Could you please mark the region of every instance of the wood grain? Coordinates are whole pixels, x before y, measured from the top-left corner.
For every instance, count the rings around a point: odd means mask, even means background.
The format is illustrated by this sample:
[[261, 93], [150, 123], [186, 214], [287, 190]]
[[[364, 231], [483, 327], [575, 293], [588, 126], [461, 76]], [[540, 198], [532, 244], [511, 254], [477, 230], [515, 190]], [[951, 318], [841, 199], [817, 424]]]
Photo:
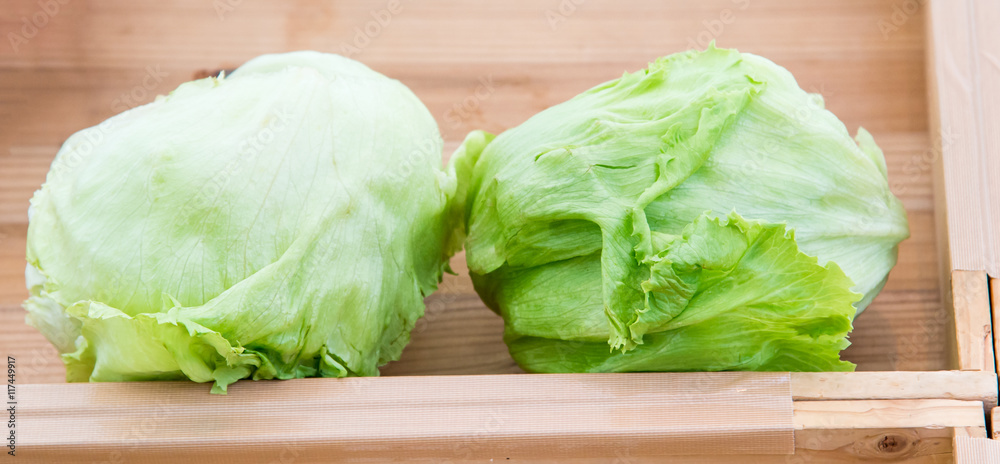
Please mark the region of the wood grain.
[[862, 400], [840, 401], [799, 401], [794, 403], [796, 428], [830, 429], [845, 428], [909, 427], [916, 423], [930, 427], [957, 427], [969, 425], [985, 425], [981, 405], [975, 401], [941, 400]]
[[[670, 462], [735, 462], [758, 463], [795, 462], [940, 462], [952, 455], [952, 437], [985, 437], [984, 419], [980, 402], [947, 400], [798, 401], [789, 406], [789, 427], [794, 429], [795, 456], [779, 455], [781, 448], [765, 454], [732, 455], [726, 447], [756, 433], [771, 434], [763, 422], [751, 420], [762, 405], [744, 411], [741, 397], [726, 395], [729, 390], [764, 388], [754, 394], [770, 394], [770, 387], [731, 377], [722, 383], [717, 375], [563, 375], [319, 379], [236, 384], [225, 398], [208, 394], [205, 387], [181, 382], [117, 384], [32, 385], [23, 388], [22, 423], [28, 439], [22, 442], [22, 459], [34, 463], [58, 456], [61, 462], [113, 461], [154, 463], [211, 458], [202, 447], [178, 446], [194, 436], [211, 445], [213, 452], [232, 461], [290, 459], [299, 462], [372, 462], [391, 455], [409, 462], [432, 462], [443, 457], [459, 462], [559, 462], [573, 456], [572, 462], [662, 462], [667, 446], [686, 443], [679, 437], [706, 433], [699, 426], [680, 417], [692, 407], [729, 409], [700, 423], [729, 434], [705, 445], [699, 456], [670, 456]], [[534, 441], [513, 433], [560, 421], [571, 421]], [[605, 428], [612, 424], [617, 434], [587, 434], [590, 427]], [[674, 423], [685, 423], [680, 435], [670, 434]], [[698, 402], [689, 400], [691, 387], [702, 393]], [[448, 428], [447, 442], [434, 431], [443, 426]], [[304, 421], [314, 425], [306, 429], [287, 427]], [[240, 424], [241, 434], [231, 434], [232, 423]], [[425, 427], [403, 427], [410, 422], [421, 422]], [[493, 387], [501, 387], [506, 395], [496, 396]], [[386, 421], [386, 415], [402, 415], [395, 421]], [[378, 440], [378, 445], [365, 446], [364, 440]], [[560, 446], [575, 439], [579, 446]], [[54, 433], [37, 434], [39, 427]], [[658, 443], [644, 440], [659, 435]]]
[[992, 372], [958, 371], [935, 371], [933, 372], [856, 372], [852, 373], [836, 372], [811, 373], [803, 372], [792, 373], [791, 388], [793, 398], [797, 400], [894, 399], [917, 399], [928, 398], [935, 394], [937, 398], [976, 401], [984, 401], [988, 408], [996, 405], [996, 396], [981, 396], [986, 392], [991, 392], [995, 395], [997, 388], [997, 377]]
[[995, 35], [996, 26], [1000, 21], [1000, 2], [982, 0], [930, 1], [928, 49], [928, 69], [932, 127], [939, 153], [936, 164], [939, 189], [946, 191], [938, 211], [946, 220], [939, 221], [941, 238], [949, 245], [939, 251], [948, 252], [945, 265], [951, 269], [988, 272], [993, 277], [1000, 277], [1000, 246], [997, 239], [1000, 234], [1000, 130], [1000, 44]]
[[[290, 452], [313, 454], [328, 449], [327, 460], [338, 462], [409, 460], [557, 457], [562, 458], [607, 457], [610, 450], [625, 449], [638, 456], [711, 455], [792, 455], [794, 428], [806, 428], [817, 419], [811, 415], [803, 423], [794, 423], [787, 373], [685, 373], [676, 375], [634, 374], [399, 377], [389, 378], [307, 379], [285, 382], [248, 382], [233, 386], [227, 396], [209, 395], [204, 387], [182, 382], [115, 384], [33, 385], [21, 387], [19, 430], [24, 457], [64, 457], [86, 462], [135, 445], [136, 453], [125, 453], [129, 460], [161, 455], [172, 448], [184, 457], [177, 443], [198, 443], [199, 460], [264, 461], [287, 445]], [[941, 404], [935, 409], [947, 419], [935, 423], [947, 426], [960, 419], [960, 402]], [[240, 424], [241, 433], [234, 435], [232, 424]], [[858, 417], [876, 417], [871, 413], [858, 413]]]
[[997, 335], [995, 328], [1000, 327], [1000, 280], [993, 278], [989, 278], [989, 285], [991, 317], [993, 331], [993, 338], [994, 360], [998, 372], [1000, 372], [1000, 336]]
[[[788, 456], [760, 455], [725, 456], [670, 456], [668, 462], [680, 464], [798, 464], [816, 462], [839, 464], [873, 462], [887, 462], [899, 464], [939, 464], [956, 462], [953, 443], [956, 437], [970, 437], [986, 439], [984, 427], [962, 427], [946, 428], [927, 428], [895, 429], [891, 428], [840, 430], [800, 430], [795, 432], [796, 454]], [[306, 443], [295, 447], [287, 446], [270, 449], [265, 446], [252, 447], [254, 455], [241, 462], [252, 462], [254, 458], [272, 462], [294, 462], [300, 464], [324, 464], [332, 462], [330, 456], [335, 450], [319, 445]], [[143, 452], [138, 460], [131, 457], [138, 455], [135, 447], [128, 447], [122, 452], [109, 452], [97, 458], [111, 458], [120, 463], [165, 464], [188, 458], [195, 462], [205, 462], [189, 448], [179, 448], [169, 451]], [[568, 461], [577, 464], [605, 464], [612, 463], [643, 464], [661, 464], [666, 461], [663, 456], [647, 457], [634, 455], [625, 447], [612, 452], [610, 456], [575, 458]], [[493, 462], [524, 464], [564, 464], [569, 460], [556, 458], [511, 458], [497, 455]], [[27, 463], [45, 463], [50, 454], [21, 459]], [[455, 458], [446, 461], [455, 464], [475, 464], [484, 460]], [[93, 462], [90, 455], [84, 454], [76, 461], [61, 460], [60, 462], [83, 464]], [[434, 463], [440, 461], [423, 459], [399, 460], [392, 462]], [[79, 452], [71, 451], [58, 456], [80, 456]], [[958, 461], [974, 464], [990, 461]], [[380, 462], [370, 460], [352, 462]]]
[[1000, 407], [991, 409], [989, 417], [991, 426], [992, 434], [991, 438], [996, 439], [1000, 439]]
[[803, 430], [796, 433], [796, 454], [789, 460], [772, 462], [806, 463], [816, 462], [835, 463], [885, 462], [900, 463], [949, 463], [953, 461], [953, 438], [957, 435], [985, 436], [984, 427], [957, 427], [951, 428], [894, 429], [890, 428], [845, 430]]
[[993, 347], [992, 319], [990, 305], [990, 293], [986, 271], [970, 271], [954, 270], [952, 274], [951, 291], [953, 306], [952, 318], [954, 325], [955, 353], [958, 369], [991, 372], [996, 373], [996, 368]]
[[968, 464], [995, 463], [1000, 462], [1000, 442], [986, 438], [981, 437], [975, 438], [956, 436], [954, 442], [955, 464]]

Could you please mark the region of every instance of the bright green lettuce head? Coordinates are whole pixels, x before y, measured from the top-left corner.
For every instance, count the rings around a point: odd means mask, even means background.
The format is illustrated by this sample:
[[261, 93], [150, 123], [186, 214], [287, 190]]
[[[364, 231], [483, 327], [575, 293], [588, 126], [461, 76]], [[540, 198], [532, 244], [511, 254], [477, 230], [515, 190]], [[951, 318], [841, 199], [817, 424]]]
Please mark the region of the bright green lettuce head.
[[435, 290], [450, 255], [461, 245], [450, 203], [458, 183], [441, 169], [441, 137], [428, 109], [403, 85], [344, 57], [311, 52], [256, 57], [229, 76], [188, 82], [164, 97], [73, 135], [62, 147], [44, 185], [33, 197], [28, 235], [28, 320], [62, 350], [69, 381], [108, 381], [188, 378], [200, 382], [214, 382], [218, 390], [241, 378], [263, 379], [320, 376], [378, 375], [377, 366], [398, 358], [424, 308], [423, 299]]
[[822, 99], [800, 89], [788, 71], [761, 57], [713, 47], [703, 52], [686, 52], [657, 60], [649, 68], [601, 85], [545, 111], [495, 138], [481, 131], [471, 134], [456, 154], [456, 166], [472, 174], [467, 197], [467, 259], [475, 286], [488, 305], [506, 319], [506, 340], [515, 359], [528, 371], [816, 370], [850, 370], [854, 366], [839, 359], [856, 312], [863, 310], [879, 291], [896, 261], [897, 244], [909, 235], [901, 202], [889, 191], [883, 154], [865, 130], [852, 140], [843, 124], [822, 106]]

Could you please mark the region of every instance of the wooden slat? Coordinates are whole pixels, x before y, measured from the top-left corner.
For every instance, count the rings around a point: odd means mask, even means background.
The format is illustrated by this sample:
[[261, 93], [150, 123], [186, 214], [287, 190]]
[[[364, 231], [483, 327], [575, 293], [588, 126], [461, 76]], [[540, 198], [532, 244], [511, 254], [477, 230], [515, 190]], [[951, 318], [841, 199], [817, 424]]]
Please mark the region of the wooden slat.
[[816, 462], [827, 463], [852, 463], [885, 462], [917, 464], [951, 462], [953, 458], [953, 450], [952, 438], [957, 435], [985, 436], [984, 427], [956, 427], [956, 428], [874, 429], [810, 430], [796, 431], [796, 455], [787, 460], [775, 461], [800, 464]]
[[[24, 279], [27, 224], [5, 224], [0, 221], [0, 307], [7, 305], [17, 305], [28, 296]], [[4, 342], [0, 340], [0, 347]]]
[[1000, 463], [1000, 441], [980, 437], [976, 438], [955, 436], [953, 445], [955, 456], [955, 464], [993, 464]]
[[992, 439], [1000, 439], [1000, 407], [996, 407], [991, 410], [990, 414], [990, 418], [992, 434]]
[[[570, 62], [629, 59], [642, 63], [666, 49], [686, 48], [693, 40], [703, 47], [708, 41], [698, 37], [707, 27], [701, 23], [717, 19], [724, 8], [734, 9], [736, 20], [715, 35], [720, 43], [740, 43], [753, 47], [771, 47], [787, 54], [804, 54], [807, 47], [826, 50], [828, 54], [845, 57], [873, 46], [911, 50], [921, 46], [921, 17], [912, 18], [887, 39], [876, 22], [891, 17], [895, 4], [889, 1], [839, 0], [832, 4], [810, 3], [790, 8], [781, 0], [687, 2], [679, 0], [633, 2], [627, 10], [614, 2], [592, 1], [575, 9], [553, 28], [546, 18], [546, 12], [559, 10], [560, 0], [548, 0], [540, 2], [462, 2], [458, 1], [402, 2], [402, 11], [355, 56], [380, 62], [405, 61], [522, 63], [527, 62]], [[219, 64], [236, 65], [259, 53], [292, 48], [308, 48], [339, 52], [371, 19], [371, 12], [386, 8], [386, 1], [344, 2], [318, 5], [309, 1], [275, 2], [242, 2], [221, 19], [210, 2], [183, 0], [164, 4], [148, 0], [133, 2], [102, 2], [96, 5], [68, 3], [45, 29], [15, 54], [10, 47], [0, 48], [0, 63], [13, 65], [64, 66], [92, 63], [104, 67], [133, 65], [135, 57], [144, 56], [153, 61], [168, 61], [209, 68]], [[18, 30], [20, 17], [32, 15], [39, 8], [34, 1], [16, 1], [3, 10], [3, 30]], [[626, 21], [629, 29], [605, 30], [601, 28]], [[794, 43], [783, 41], [792, 35], [801, 39]], [[103, 28], [103, 24], [122, 24], [116, 28]], [[215, 37], [215, 41], [205, 44], [204, 37]], [[629, 48], [618, 47], [627, 40]], [[248, 37], [248, 29], [257, 33]]]
[[[627, 446], [621, 447], [610, 456], [567, 459], [529, 458], [522, 459], [497, 456], [493, 462], [524, 464], [591, 464], [661, 464], [665, 462], [681, 464], [797, 464], [817, 462], [826, 463], [849, 463], [886, 462], [912, 464], [937, 464], [954, 462], [953, 441], [956, 436], [980, 438], [985, 435], [984, 427], [947, 427], [900, 429], [885, 428], [873, 429], [805, 430], [795, 431], [796, 449], [793, 456], [757, 455], [729, 456], [670, 456], [668, 461], [663, 457], [644, 457], [633, 454]], [[325, 464], [333, 462], [374, 462], [370, 460], [355, 461], [331, 459], [331, 449], [320, 444], [292, 442], [276, 450], [255, 447], [256, 454], [241, 462], [280, 463], [291, 462], [297, 464]], [[121, 453], [109, 453], [115, 460], [105, 462], [152, 464], [177, 462], [193, 453], [182, 448], [169, 452], [153, 452], [137, 453], [135, 448], [126, 448]], [[460, 458], [461, 452], [441, 461], [456, 464], [478, 464], [484, 460]], [[41, 459], [19, 457], [19, 462], [46, 462]], [[435, 462], [428, 460], [399, 460], [393, 462]], [[196, 455], [191, 457], [192, 462], [206, 462]], [[64, 461], [83, 464], [91, 461]]]
[[876, 428], [883, 427], [892, 428], [914, 427], [917, 423], [922, 427], [941, 427], [984, 426], [984, 415], [980, 403], [972, 401], [946, 400], [863, 400], [841, 401], [798, 401], [794, 403], [796, 429]]
[[997, 238], [1000, 234], [1000, 41], [996, 40], [995, 32], [1000, 20], [1000, 3], [990, 0], [934, 0], [929, 3], [928, 69], [932, 127], [932, 134], [939, 145], [938, 172], [942, 206], [938, 211], [946, 221], [941, 221], [942, 231], [941, 237], [948, 246], [940, 249], [951, 252], [944, 264], [951, 270], [987, 271], [993, 277], [1000, 276], [1000, 250]]
[[991, 372], [959, 371], [937, 371], [935, 372], [856, 372], [792, 373], [791, 391], [794, 399], [799, 400], [889, 399], [922, 399], [933, 398], [980, 401], [991, 407], [997, 405], [997, 376]]
[[953, 317], [957, 367], [961, 370], [982, 371], [996, 373], [993, 344], [992, 321], [988, 282], [988, 277], [985, 271], [965, 271], [957, 270], [952, 272], [951, 292], [953, 301]]
[[993, 331], [993, 338], [994, 358], [998, 372], [1000, 372], [1000, 337], [997, 333], [997, 328], [1000, 328], [1000, 279], [990, 277], [989, 281], [991, 316]]
[[[84, 462], [133, 445], [138, 449], [133, 459], [178, 448], [177, 443], [199, 443], [200, 460], [210, 461], [225, 458], [234, 462], [293, 443], [318, 451], [327, 449], [327, 458], [338, 462], [367, 460], [467, 458], [612, 457], [614, 450], [626, 446], [638, 456], [689, 455], [792, 455], [794, 429], [807, 427], [816, 417], [809, 416], [803, 426], [794, 422], [787, 373], [688, 373], [675, 375], [647, 374], [539, 375], [312, 379], [284, 382], [262, 382], [234, 385], [227, 396], [210, 395], [201, 386], [176, 382], [117, 384], [29, 385], [18, 389], [20, 447], [26, 456], [63, 457]], [[957, 403], [938, 411], [951, 414], [942, 426], [959, 420]], [[857, 416], [876, 418], [874, 414], [857, 411]]]
[[[674, 396], [657, 381], [628, 382], [624, 380], [668, 378], [662, 374], [628, 374], [620, 375], [566, 375], [431, 377], [384, 379], [314, 379], [234, 385], [228, 397], [209, 395], [205, 388], [183, 383], [111, 385], [105, 384], [26, 386], [18, 390], [22, 439], [19, 460], [37, 463], [58, 455], [62, 462], [89, 462], [117, 452], [114, 462], [176, 462], [188, 459], [206, 460], [216, 456], [235, 462], [261, 462], [294, 457], [295, 462], [357, 462], [391, 456], [405, 442], [407, 459], [467, 461], [557, 462], [573, 455], [572, 462], [600, 462], [628, 458], [628, 462], [659, 462], [649, 454], [651, 444], [640, 439], [664, 431], [690, 406], [659, 401]], [[701, 456], [673, 456], [670, 462], [736, 462], [759, 463], [818, 461], [823, 462], [936, 462], [950, 455], [952, 436], [986, 436], [981, 402], [950, 400], [867, 400], [859, 401], [797, 401], [790, 407], [795, 435], [795, 455], [708, 455], [738, 440], [735, 436], [708, 445]], [[735, 389], [722, 402], [735, 411], [741, 405], [739, 389], [748, 385], [736, 380], [717, 392], [703, 375], [686, 375], [695, 382], [674, 390], [674, 394], [691, 387], [703, 392], [702, 405], [726, 388]], [[510, 439], [516, 424], [557, 424], [537, 440]], [[602, 428], [605, 432], [586, 434], [585, 446], [559, 447], [560, 440]], [[211, 455], [184, 438], [195, 432], [213, 448]], [[403, 421], [423, 421], [424, 428], [403, 427], [386, 419], [398, 416]], [[734, 430], [748, 418], [723, 413], [727, 425]], [[378, 438], [378, 446], [344, 446], [344, 442]], [[445, 441], [432, 432], [443, 423], [453, 424]], [[31, 432], [41, 426], [53, 433], [42, 437]], [[692, 433], [700, 426], [690, 421], [684, 428]], [[637, 427], [645, 432], [641, 436], [627, 431]], [[127, 426], [141, 420], [142, 427]], [[503, 386], [501, 394], [491, 388]]]
[[448, 294], [436, 294], [427, 300], [427, 319], [419, 323], [411, 335], [411, 343], [404, 351], [401, 360], [387, 364], [380, 369], [382, 374], [390, 376], [409, 375], [446, 375], [523, 373], [508, 353], [507, 347], [502, 341], [503, 321], [484, 306], [477, 296], [467, 293], [454, 295], [451, 299]]
[[953, 433], [954, 437], [982, 438], [988, 438], [987, 433], [987, 427], [983, 426], [979, 426], [975, 427], [957, 427], [953, 429]]

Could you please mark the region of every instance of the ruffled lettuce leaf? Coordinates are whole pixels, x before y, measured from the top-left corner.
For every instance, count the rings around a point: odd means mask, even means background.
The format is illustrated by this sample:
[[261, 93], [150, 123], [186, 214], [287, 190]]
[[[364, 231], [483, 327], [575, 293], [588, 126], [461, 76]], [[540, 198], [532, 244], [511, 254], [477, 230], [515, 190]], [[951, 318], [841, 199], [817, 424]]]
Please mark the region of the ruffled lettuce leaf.
[[[546, 304], [532, 304], [536, 297], [554, 299], [570, 294], [575, 286], [599, 283], [599, 274], [582, 272], [576, 275], [553, 268], [544, 271], [503, 268], [486, 280], [502, 279], [514, 284], [503, 287], [518, 289], [516, 296], [494, 289], [492, 300], [509, 322], [505, 336], [513, 357], [530, 371], [571, 372], [731, 370], [853, 371], [853, 364], [839, 359], [839, 352], [847, 347], [854, 313], [853, 305], [862, 296], [849, 290], [853, 283], [834, 262], [821, 267], [815, 258], [800, 251], [791, 232], [784, 225], [745, 220], [734, 212], [724, 219], [701, 215], [678, 236], [665, 238], [666, 247], [649, 258], [649, 275], [641, 284], [646, 304], [634, 317], [628, 328], [643, 342], [628, 352], [610, 351], [600, 336], [576, 337], [588, 323], [599, 327], [599, 321], [587, 321], [589, 314], [599, 313], [600, 302], [579, 300], [561, 306], [567, 311], [554, 315]], [[581, 257], [560, 266], [581, 270], [598, 264], [597, 256]], [[575, 280], [564, 282], [535, 278], [543, 273]], [[567, 325], [555, 324], [556, 320], [568, 321]]]

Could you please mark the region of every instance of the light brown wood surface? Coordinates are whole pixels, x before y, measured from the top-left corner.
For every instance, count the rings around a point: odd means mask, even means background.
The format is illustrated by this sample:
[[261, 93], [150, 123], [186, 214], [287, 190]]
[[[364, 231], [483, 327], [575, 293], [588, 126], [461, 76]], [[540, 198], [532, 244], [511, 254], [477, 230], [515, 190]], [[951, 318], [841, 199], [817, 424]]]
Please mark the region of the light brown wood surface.
[[[1000, 280], [993, 278], [989, 278], [991, 315], [991, 319], [993, 327], [1000, 327]], [[1000, 336], [997, 335], [995, 329], [993, 334], [994, 352], [994, 359], [999, 373], [1000, 371]]]
[[952, 312], [951, 317], [954, 321], [955, 361], [959, 369], [964, 370], [996, 372], [996, 368], [994, 355], [989, 277], [985, 271], [972, 271], [954, 270], [951, 275], [950, 294], [945, 296], [945, 301], [951, 301]]
[[949, 246], [940, 248], [950, 269], [988, 272], [991, 277], [1000, 277], [1000, 147], [1000, 44], [996, 26], [1000, 20], [1000, 3], [986, 0], [931, 1], [928, 5], [928, 67], [930, 98], [931, 132], [936, 144], [935, 150], [942, 155], [935, 158], [937, 189], [947, 189], [948, 195], [939, 197], [938, 215], [948, 220], [939, 220], [939, 236]]
[[[625, 374], [620, 375], [456, 376], [381, 379], [307, 379], [236, 384], [227, 397], [209, 396], [203, 387], [187, 383], [30, 385], [22, 389], [22, 457], [27, 462], [44, 462], [52, 457], [64, 462], [176, 462], [191, 458], [265, 462], [288, 459], [297, 462], [378, 462], [395, 457], [407, 462], [488, 462], [614, 462], [662, 462], [667, 454], [672, 462], [774, 463], [781, 462], [940, 462], [950, 460], [953, 437], [986, 437], [981, 402], [949, 400], [798, 401], [787, 405], [787, 428], [773, 429], [782, 420], [754, 416], [783, 409], [774, 403], [753, 405], [750, 396], [734, 396], [732, 390], [756, 386], [754, 402], [778, 392], [779, 383], [748, 383], [746, 378], [717, 382], [713, 376], [692, 373], [670, 378], [657, 375]], [[758, 446], [781, 430], [794, 434], [794, 456], [789, 435], [786, 448]], [[691, 402], [686, 391], [670, 388], [699, 386], [704, 401]], [[699, 456], [669, 454], [700, 443]], [[685, 416], [699, 410], [716, 415], [696, 422]], [[505, 400], [499, 400], [489, 387], [505, 387]], [[747, 454], [734, 454], [736, 444], [749, 448]], [[241, 434], [233, 436], [231, 423], [240, 423]], [[200, 443], [202, 447], [184, 446], [180, 443]], [[612, 415], [587, 413], [617, 411]], [[394, 404], [405, 400], [406, 408]]]
[[[928, 392], [938, 392], [936, 397], [941, 399], [974, 400], [983, 401], [988, 408], [996, 404], [997, 377], [994, 372], [964, 371], [933, 371], [929, 372], [825, 372], [818, 373], [802, 372], [791, 373], [791, 393], [794, 400], [902, 399], [916, 399], [927, 398]], [[980, 392], [995, 392], [985, 397]]]
[[992, 434], [991, 438], [996, 439], [1000, 439], [1000, 407], [992, 408], [990, 415], [990, 419]]
[[970, 464], [995, 463], [1000, 462], [1000, 441], [981, 437], [973, 438], [956, 436], [953, 445], [956, 464]]
[[[436, 0], [402, 1], [402, 10], [353, 57], [411, 87], [436, 117], [449, 147], [453, 147], [471, 129], [503, 130], [598, 83], [641, 68], [650, 60], [714, 38], [718, 45], [760, 54], [792, 70], [803, 88], [823, 94], [828, 104], [852, 132], [862, 125], [871, 131], [886, 153], [892, 187], [907, 208], [912, 236], [900, 246], [900, 258], [883, 293], [857, 321], [845, 358], [858, 363], [859, 370], [939, 370], [957, 367], [949, 362], [949, 318], [942, 301], [930, 166], [936, 144], [929, 133], [925, 75], [924, 7], [898, 18], [895, 0], [838, 0], [826, 2], [795, 2], [788, 0], [639, 1], [627, 3], [587, 0], [562, 16], [559, 1], [472, 2]], [[140, 100], [147, 101], [201, 72], [234, 67], [260, 53], [305, 49], [339, 52], [386, 2], [243, 2], [220, 16], [209, 1], [162, 1], [67, 2], [16, 54], [9, 43], [0, 43], [0, 338], [0, 351], [28, 360], [22, 382], [61, 382], [63, 369], [54, 352], [37, 332], [23, 324], [23, 257], [27, 201], [41, 182], [59, 145], [71, 134], [115, 114], [120, 96], [141, 87], [149, 66], [167, 75]], [[453, 262], [462, 275], [446, 279], [441, 292], [429, 299], [429, 314], [400, 361], [384, 367], [384, 374], [453, 374], [518, 372], [500, 339], [503, 323], [480, 304], [471, 289], [460, 254]], [[0, 31], [20, 31], [23, 19], [41, 10], [35, 1], [16, 0], [0, 8]], [[485, 80], [494, 90], [465, 114], [448, 113], [467, 100]], [[551, 27], [546, 17], [550, 10], [564, 19]], [[733, 15], [728, 24], [720, 22], [727, 9]]]

